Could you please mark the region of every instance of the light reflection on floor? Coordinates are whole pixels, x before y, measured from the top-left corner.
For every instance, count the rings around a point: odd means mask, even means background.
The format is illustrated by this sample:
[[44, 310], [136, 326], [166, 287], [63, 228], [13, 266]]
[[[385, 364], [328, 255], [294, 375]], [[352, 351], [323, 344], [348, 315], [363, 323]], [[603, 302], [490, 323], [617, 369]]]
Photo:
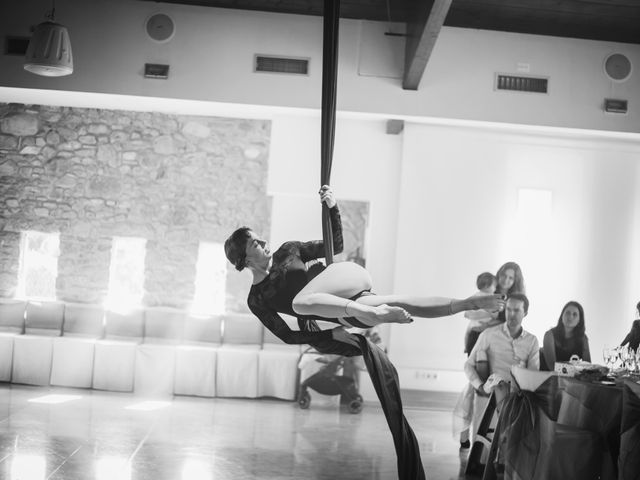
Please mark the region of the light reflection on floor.
[[[295, 403], [276, 400], [263, 400], [181, 397], [165, 399], [147, 399], [128, 394], [75, 389], [47, 388], [0, 384], [0, 480], [166, 480], [313, 479], [385, 480], [397, 478], [393, 443], [381, 409], [376, 404], [366, 404], [361, 414], [354, 415], [339, 407], [313, 405], [307, 410], [300, 410]], [[457, 444], [451, 436], [451, 412], [443, 409], [406, 408], [405, 412], [419, 440], [428, 480], [459, 479], [461, 470], [461, 459]]]

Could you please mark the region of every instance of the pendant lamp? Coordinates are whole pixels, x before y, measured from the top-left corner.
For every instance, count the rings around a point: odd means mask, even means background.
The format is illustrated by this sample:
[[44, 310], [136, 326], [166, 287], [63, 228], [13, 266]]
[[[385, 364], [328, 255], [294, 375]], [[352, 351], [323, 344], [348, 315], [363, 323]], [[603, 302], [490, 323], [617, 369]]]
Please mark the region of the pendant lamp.
[[73, 62], [71, 46], [69, 35], [66, 27], [54, 21], [55, 7], [55, 2], [50, 13], [47, 15], [48, 21], [41, 23], [35, 28], [27, 49], [24, 66], [24, 69], [38, 75], [54, 77], [69, 75], [73, 72]]

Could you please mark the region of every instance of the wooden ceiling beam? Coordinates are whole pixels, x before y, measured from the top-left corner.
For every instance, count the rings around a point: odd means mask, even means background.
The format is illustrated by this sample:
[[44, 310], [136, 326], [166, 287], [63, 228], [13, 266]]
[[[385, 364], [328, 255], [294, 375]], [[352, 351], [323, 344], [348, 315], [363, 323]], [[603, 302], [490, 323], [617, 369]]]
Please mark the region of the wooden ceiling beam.
[[452, 2], [452, 0], [433, 0], [430, 11], [416, 12], [412, 20], [408, 21], [407, 26], [407, 34], [405, 50], [405, 68], [403, 82], [403, 89], [410, 90], [417, 90], [438, 37]]

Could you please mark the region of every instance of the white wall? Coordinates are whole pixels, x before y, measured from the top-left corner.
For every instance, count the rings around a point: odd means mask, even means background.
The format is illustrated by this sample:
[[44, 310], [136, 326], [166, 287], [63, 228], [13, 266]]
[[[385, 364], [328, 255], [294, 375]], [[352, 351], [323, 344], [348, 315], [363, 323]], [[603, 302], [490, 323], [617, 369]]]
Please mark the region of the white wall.
[[[402, 158], [402, 136], [386, 134], [384, 121], [374, 120], [339, 118], [337, 122], [332, 173], [332, 187], [338, 199], [368, 201], [371, 206], [366, 248], [367, 268], [372, 276], [376, 291], [381, 293], [393, 291], [394, 266], [392, 260], [395, 252], [400, 173], [400, 166]], [[268, 188], [269, 193], [274, 196], [272, 219], [271, 241], [274, 247], [291, 238], [305, 240], [322, 238], [321, 225], [321, 211], [317, 192], [320, 185], [320, 157], [319, 150], [320, 120], [318, 116], [281, 116], [273, 118]]]
[[[380, 114], [390, 116], [435, 117], [636, 132], [640, 131], [640, 84], [637, 80], [637, 69], [640, 64], [640, 46], [443, 27], [418, 91], [406, 91], [401, 88], [404, 42], [402, 38], [383, 35], [391, 27], [386, 23], [341, 20], [340, 31], [338, 107], [342, 111]], [[76, 72], [67, 78], [43, 78], [23, 71], [21, 57], [0, 56], [0, 86], [103, 93], [302, 108], [318, 108], [320, 104], [321, 74], [322, 22], [319, 17], [274, 14], [125, 0], [65, 0], [57, 3], [57, 20], [70, 28]], [[40, 22], [48, 5], [38, 0], [0, 3], [0, 33], [12, 35], [29, 35], [29, 26]], [[527, 65], [530, 74], [550, 77], [549, 95], [494, 92], [494, 72], [516, 73], [519, 65]], [[310, 75], [303, 77], [274, 74], [256, 74], [252, 72], [253, 57], [257, 53], [310, 58]], [[175, 20], [176, 35], [169, 43], [158, 44], [147, 38], [144, 29], [145, 19], [154, 12], [166, 12]], [[602, 71], [605, 55], [617, 51], [628, 56], [637, 68], [630, 81], [618, 83], [608, 80]], [[148, 62], [170, 64], [170, 77], [167, 81], [143, 79], [143, 65]], [[629, 115], [605, 115], [601, 107], [605, 96], [629, 100]]]
[[[524, 325], [541, 340], [544, 332], [556, 324], [563, 304], [572, 299], [584, 304], [593, 360], [601, 361], [602, 344], [620, 342], [630, 326], [636, 302], [640, 299], [637, 245], [638, 233], [638, 197], [636, 193], [640, 169], [640, 145], [637, 140], [595, 138], [559, 133], [544, 135], [529, 132], [430, 125], [408, 124], [405, 129], [396, 263], [395, 288], [398, 292], [463, 297], [475, 292], [475, 276], [485, 270], [495, 272], [502, 263], [513, 259], [522, 266], [531, 307]], [[455, 384], [451, 378], [460, 379], [457, 369], [463, 360], [462, 343], [465, 322], [461, 314], [453, 318], [426, 320], [408, 327], [392, 326], [391, 352], [404, 384], [437, 389]], [[551, 191], [552, 203], [548, 224], [530, 231], [518, 223], [518, 191], [521, 187]], [[438, 372], [441, 385], [422, 376], [423, 371]]]
[[[418, 92], [401, 90], [402, 39], [383, 36], [387, 24], [342, 20], [341, 24], [340, 67], [333, 185], [338, 197], [371, 201], [367, 258], [377, 291], [465, 297], [475, 291], [475, 275], [484, 270], [495, 271], [502, 262], [513, 259], [522, 263], [533, 307], [525, 325], [539, 336], [556, 322], [561, 306], [572, 297], [584, 304], [594, 360], [599, 360], [602, 343], [619, 341], [627, 328], [640, 293], [640, 253], [631, 247], [640, 244], [639, 149], [640, 115], [639, 46], [448, 28], [443, 29]], [[274, 196], [272, 244], [290, 238], [320, 238], [320, 215], [315, 193], [319, 185], [319, 126], [321, 42], [321, 18], [278, 15], [132, 1], [58, 1], [56, 18], [70, 28], [77, 71], [70, 77], [44, 79], [22, 71], [20, 58], [0, 56], [0, 100], [112, 108], [136, 108], [206, 115], [229, 115], [233, 110], [273, 119], [268, 190]], [[463, 320], [460, 316], [392, 327], [390, 348], [404, 387], [456, 390], [461, 382]], [[553, 199], [550, 233], [537, 236], [535, 244], [518, 242], [524, 233], [517, 231], [517, 188], [550, 189]], [[518, 63], [529, 64], [530, 74], [550, 76], [550, 95], [496, 93], [492, 86], [494, 72], [516, 73]], [[0, 2], [0, 33], [27, 36], [29, 26], [41, 20], [43, 4], [35, 0]], [[307, 78], [251, 73], [254, 53], [291, 55], [311, 58], [311, 73]], [[176, 37], [168, 44], [156, 44], [144, 37], [144, 19], [157, 10], [171, 14], [177, 25]], [[628, 55], [637, 69], [631, 80], [620, 84], [608, 81], [602, 72], [604, 57], [614, 51]], [[550, 129], [513, 129], [508, 123], [637, 133], [608, 138]], [[629, 99], [629, 115], [604, 115], [600, 104], [605, 96]], [[170, 63], [169, 81], [143, 79], [144, 62]], [[410, 120], [400, 136], [386, 135], [384, 119], [393, 116]], [[505, 123], [471, 126], [455, 119]], [[89, 91], [116, 95], [88, 95]]]

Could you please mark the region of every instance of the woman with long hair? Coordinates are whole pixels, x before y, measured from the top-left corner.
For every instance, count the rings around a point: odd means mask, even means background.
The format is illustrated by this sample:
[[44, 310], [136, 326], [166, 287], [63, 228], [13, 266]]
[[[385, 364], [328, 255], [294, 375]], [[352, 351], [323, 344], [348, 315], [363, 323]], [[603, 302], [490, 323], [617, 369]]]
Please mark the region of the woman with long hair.
[[[522, 271], [519, 265], [516, 262], [510, 261], [503, 264], [498, 270], [496, 274], [497, 281], [497, 285], [495, 293], [503, 295], [505, 298], [514, 293], [521, 293], [526, 295], [526, 291]], [[489, 323], [488, 326], [493, 326], [496, 324], [504, 323], [506, 319], [504, 309], [498, 312], [496, 320]]]

